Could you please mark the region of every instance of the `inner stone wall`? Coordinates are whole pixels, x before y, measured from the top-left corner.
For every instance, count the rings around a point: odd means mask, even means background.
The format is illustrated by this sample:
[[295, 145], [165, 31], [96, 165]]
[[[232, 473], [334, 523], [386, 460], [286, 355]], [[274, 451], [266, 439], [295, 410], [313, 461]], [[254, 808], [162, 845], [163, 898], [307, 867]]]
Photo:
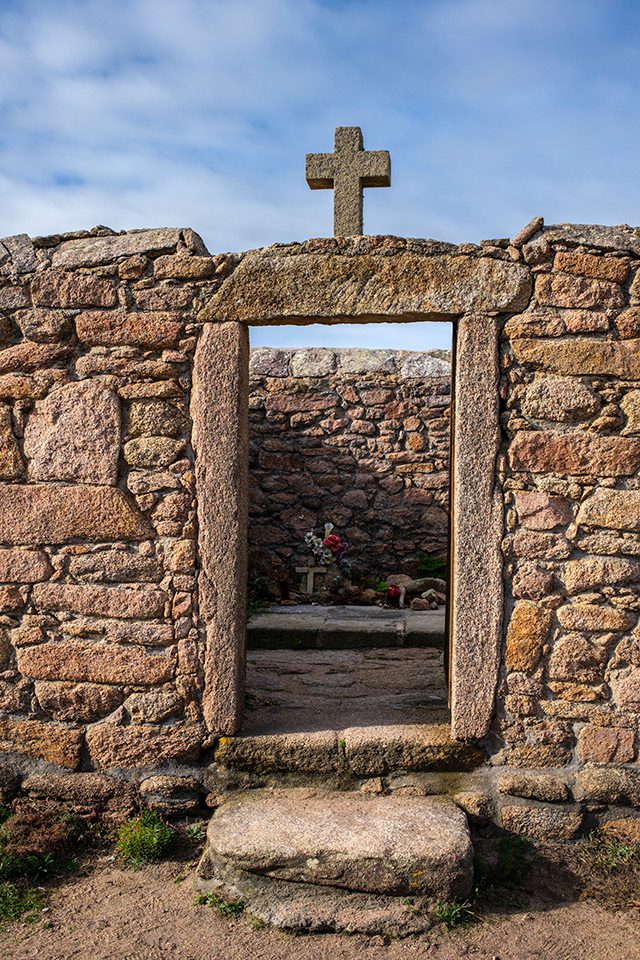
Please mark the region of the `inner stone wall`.
[[424, 552], [446, 558], [449, 490], [450, 360], [448, 351], [422, 352], [355, 349], [311, 349], [285, 350], [258, 348], [250, 354], [250, 489], [249, 574], [299, 586], [295, 566], [309, 564], [310, 554], [304, 542], [305, 533], [330, 521], [351, 546], [347, 555], [355, 574], [417, 573], [417, 555]]

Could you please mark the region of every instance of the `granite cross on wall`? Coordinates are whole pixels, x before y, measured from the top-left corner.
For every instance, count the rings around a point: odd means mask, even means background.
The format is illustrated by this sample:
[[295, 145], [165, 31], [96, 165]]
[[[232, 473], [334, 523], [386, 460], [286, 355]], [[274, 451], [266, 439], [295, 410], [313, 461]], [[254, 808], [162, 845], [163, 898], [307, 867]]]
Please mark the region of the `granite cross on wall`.
[[390, 187], [390, 156], [388, 151], [364, 151], [362, 133], [360, 127], [337, 127], [335, 131], [334, 150], [333, 154], [306, 154], [306, 179], [311, 189], [334, 188], [334, 236], [363, 235], [363, 187]]

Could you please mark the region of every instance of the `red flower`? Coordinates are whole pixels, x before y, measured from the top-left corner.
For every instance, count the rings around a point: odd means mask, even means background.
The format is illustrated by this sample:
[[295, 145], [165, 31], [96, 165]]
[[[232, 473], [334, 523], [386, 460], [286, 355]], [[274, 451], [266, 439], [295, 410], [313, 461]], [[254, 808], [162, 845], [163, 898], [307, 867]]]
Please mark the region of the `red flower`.
[[399, 586], [395, 585], [389, 585], [387, 591], [387, 598], [394, 599], [399, 597], [401, 592]]
[[329, 549], [335, 554], [339, 551], [342, 545], [341, 538], [337, 535], [331, 533], [328, 537], [323, 540], [323, 545]]

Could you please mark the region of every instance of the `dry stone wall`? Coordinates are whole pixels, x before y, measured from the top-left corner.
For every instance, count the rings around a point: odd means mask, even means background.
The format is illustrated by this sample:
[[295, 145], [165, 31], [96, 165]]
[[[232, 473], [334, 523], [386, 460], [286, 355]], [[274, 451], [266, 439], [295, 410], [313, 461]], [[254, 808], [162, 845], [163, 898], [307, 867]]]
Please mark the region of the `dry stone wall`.
[[250, 365], [250, 493], [249, 576], [262, 576], [299, 586], [295, 567], [309, 563], [309, 552], [303, 541], [306, 532], [330, 521], [350, 545], [347, 557], [356, 573], [381, 576], [402, 571], [417, 575], [417, 554], [426, 553], [446, 557], [449, 489], [450, 361], [447, 350], [430, 353], [359, 349], [315, 349], [283, 350], [259, 348], [252, 351]]
[[201, 240], [190, 230], [159, 229], [117, 235], [103, 227], [87, 233], [41, 238], [13, 237], [0, 241], [0, 659], [0, 748], [20, 757], [19, 762], [42, 761], [69, 769], [140, 768], [196, 762], [204, 736], [201, 721], [202, 676], [196, 588], [196, 526], [189, 408], [192, 358], [196, 342], [195, 315], [233, 265], [233, 258], [208, 256]]

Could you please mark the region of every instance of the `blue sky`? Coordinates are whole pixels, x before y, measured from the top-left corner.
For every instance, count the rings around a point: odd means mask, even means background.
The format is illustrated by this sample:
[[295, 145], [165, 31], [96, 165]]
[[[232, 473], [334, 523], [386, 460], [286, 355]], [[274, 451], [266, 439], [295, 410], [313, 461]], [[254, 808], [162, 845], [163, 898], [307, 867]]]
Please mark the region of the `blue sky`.
[[[1, 234], [57, 232], [105, 223], [117, 229], [161, 225], [190, 225], [202, 235], [213, 253], [331, 234], [331, 192], [309, 190], [304, 179], [305, 152], [331, 150], [335, 125], [361, 125], [367, 148], [391, 150], [393, 188], [365, 191], [365, 231], [460, 241], [512, 235], [535, 214], [549, 222], [640, 223], [640, 2], [633, 0], [71, 0], [0, 0], [0, 186]], [[408, 325], [395, 328], [400, 347], [443, 345], [444, 331]], [[367, 328], [368, 345], [390, 345], [379, 331]], [[270, 328], [253, 338], [258, 343], [283, 333]], [[342, 332], [361, 344], [362, 327]]]

